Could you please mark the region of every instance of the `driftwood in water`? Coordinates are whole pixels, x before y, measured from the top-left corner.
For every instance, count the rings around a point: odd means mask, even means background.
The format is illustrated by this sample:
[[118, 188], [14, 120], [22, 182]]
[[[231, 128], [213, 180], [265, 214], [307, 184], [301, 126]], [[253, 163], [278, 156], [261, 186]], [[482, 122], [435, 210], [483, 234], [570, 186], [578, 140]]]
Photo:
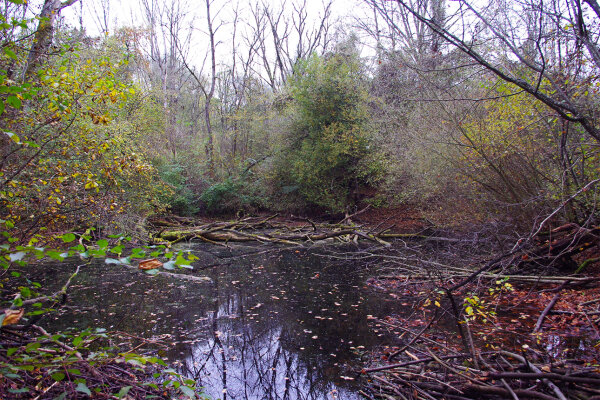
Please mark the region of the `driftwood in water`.
[[160, 240], [165, 240], [171, 242], [196, 239], [213, 243], [242, 242], [265, 242], [295, 245], [305, 242], [315, 242], [330, 239], [337, 239], [348, 242], [363, 239], [388, 247], [391, 245], [384, 239], [403, 238], [425, 239], [428, 237], [419, 233], [409, 234], [375, 233], [358, 226], [339, 224], [317, 224], [311, 221], [307, 224], [300, 225], [296, 224], [288, 224], [274, 221], [277, 215], [265, 218], [247, 218], [235, 221], [209, 223], [193, 226], [177, 226], [171, 221], [161, 221], [157, 224], [164, 228], [155, 237]]

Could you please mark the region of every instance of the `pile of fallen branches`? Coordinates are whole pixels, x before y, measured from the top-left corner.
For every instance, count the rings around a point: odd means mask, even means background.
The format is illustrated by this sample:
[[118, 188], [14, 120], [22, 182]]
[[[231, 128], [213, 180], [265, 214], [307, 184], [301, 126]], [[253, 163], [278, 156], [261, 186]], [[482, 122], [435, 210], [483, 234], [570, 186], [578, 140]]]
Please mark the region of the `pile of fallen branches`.
[[534, 362], [526, 351], [520, 354], [501, 350], [477, 354], [475, 360], [472, 354], [465, 353], [433, 351], [432, 347], [437, 349], [441, 347], [430, 344], [417, 349], [411, 346], [403, 351], [404, 360], [391, 364], [362, 370], [361, 375], [369, 381], [362, 395], [370, 399], [454, 399], [458, 400], [477, 399], [496, 399], [500, 398], [513, 399], [585, 399], [590, 400], [600, 398], [600, 373], [596, 367], [587, 367], [565, 361], [554, 364], [542, 361]]
[[[403, 337], [405, 345], [383, 355], [386, 364], [363, 369], [359, 374], [365, 384], [363, 395], [370, 399], [552, 399], [600, 399], [600, 370], [595, 363], [594, 350], [590, 347], [588, 364], [559, 355], [555, 359], [540, 346], [503, 345], [493, 344], [474, 341], [469, 320], [469, 304], [462, 299], [485, 295], [495, 285], [508, 281], [528, 288], [530, 294], [534, 296], [542, 291], [554, 294], [529, 332], [515, 332], [506, 323], [507, 333], [533, 343], [539, 338], [549, 315], [558, 313], [579, 316], [590, 323], [584, 328], [594, 337], [600, 337], [593, 318], [600, 310], [585, 308], [597, 304], [600, 300], [596, 299], [586, 301], [573, 308], [553, 310], [562, 293], [597, 285], [597, 277], [581, 275], [586, 266], [597, 262], [600, 229], [596, 226], [582, 226], [568, 223], [543, 234], [540, 229], [529, 238], [518, 242], [513, 248], [485, 262], [478, 261], [476, 256], [469, 259], [470, 268], [452, 262], [452, 244], [447, 242], [442, 260], [424, 256], [430, 249], [421, 250], [413, 246], [407, 247], [402, 253], [362, 252], [361, 257], [376, 261], [384, 273], [372, 279], [376, 286], [387, 287], [402, 295], [407, 293], [418, 294], [415, 304], [428, 304], [427, 296], [440, 299], [437, 306], [456, 328], [462, 343], [448, 344], [448, 340], [437, 340], [426, 333], [438, 322], [436, 316], [424, 327], [413, 330], [402, 324], [378, 321]], [[572, 267], [561, 275], [549, 276], [543, 272], [560, 270], [566, 266]]]
[[[600, 260], [597, 256], [597, 252], [592, 252], [590, 257], [585, 255], [588, 250], [598, 246], [600, 242], [600, 227], [596, 226], [583, 226], [573, 223], [569, 223], [547, 231], [538, 233], [535, 238], [537, 243], [529, 248], [520, 255], [520, 259], [515, 259], [514, 265], [514, 269], [519, 270], [533, 269], [538, 270], [553, 267], [560, 269], [564, 269], [568, 268], [577, 272], [583, 271], [587, 266]], [[576, 262], [575, 258], [583, 253], [584, 259], [580, 262]]]
[[277, 215], [268, 217], [252, 217], [240, 219], [235, 221], [203, 223], [197, 224], [185, 219], [180, 226], [177, 222], [157, 220], [153, 221], [154, 227], [162, 227], [155, 236], [155, 240], [173, 243], [195, 239], [214, 244], [226, 244], [230, 242], [249, 242], [276, 243], [290, 245], [297, 245], [307, 242], [312, 243], [327, 240], [337, 240], [341, 242], [352, 242], [357, 243], [361, 238], [385, 247], [390, 247], [389, 239], [400, 238], [431, 239], [422, 233], [409, 234], [397, 233], [391, 233], [390, 229], [394, 226], [379, 226], [369, 229], [352, 224], [348, 217], [336, 224], [326, 223], [317, 223], [307, 219], [302, 223], [293, 224], [274, 221]]

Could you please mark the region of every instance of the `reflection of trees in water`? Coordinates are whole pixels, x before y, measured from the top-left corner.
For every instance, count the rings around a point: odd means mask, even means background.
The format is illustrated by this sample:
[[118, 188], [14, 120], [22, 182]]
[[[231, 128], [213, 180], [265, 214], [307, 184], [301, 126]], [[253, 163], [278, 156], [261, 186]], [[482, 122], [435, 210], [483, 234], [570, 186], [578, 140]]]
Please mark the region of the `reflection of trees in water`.
[[[345, 374], [343, 364], [355, 360], [348, 347], [375, 343], [376, 338], [365, 322], [367, 314], [387, 313], [386, 308], [392, 306], [371, 293], [367, 297], [360, 287], [361, 282], [346, 266], [333, 268], [312, 257], [300, 257], [294, 252], [245, 258], [234, 264], [206, 270], [213, 280], [212, 284], [200, 284], [159, 276], [151, 278], [134, 270], [97, 263], [81, 271], [73, 285], [70, 301], [54, 323], [57, 330], [62, 324], [98, 327], [120, 330], [148, 338], [154, 337], [172, 343], [166, 358], [173, 361], [181, 359], [183, 373], [203, 385], [214, 399], [333, 399], [332, 391], [339, 390], [337, 398], [350, 399], [358, 398], [339, 376]], [[58, 275], [71, 273], [62, 264], [50, 269], [46, 266], [39, 271], [43, 282], [57, 280]], [[336, 388], [333, 382], [348, 388]], [[318, 271], [320, 279], [312, 279]]]
[[[300, 358], [301, 351], [296, 350], [300, 345], [297, 338], [281, 320], [269, 319], [267, 310], [261, 310], [260, 317], [256, 315], [258, 310], [246, 303], [250, 297], [238, 292], [233, 292], [230, 287], [221, 288], [216, 280], [215, 287], [219, 301], [212, 304], [214, 308], [207, 315], [209, 319], [207, 325], [212, 327], [212, 336], [187, 348], [185, 361], [181, 373], [196, 379], [199, 387], [204, 387], [207, 394], [215, 398], [230, 399], [333, 399], [329, 393], [339, 391], [323, 373], [323, 364], [315, 357], [310, 355]], [[260, 318], [260, 322], [253, 322], [255, 318]]]

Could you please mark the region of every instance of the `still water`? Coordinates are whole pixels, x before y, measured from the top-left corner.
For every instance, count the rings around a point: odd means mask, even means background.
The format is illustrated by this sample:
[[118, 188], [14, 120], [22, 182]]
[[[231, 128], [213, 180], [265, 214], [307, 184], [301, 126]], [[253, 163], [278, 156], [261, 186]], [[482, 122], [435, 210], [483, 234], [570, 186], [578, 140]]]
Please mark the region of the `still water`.
[[[324, 250], [289, 250], [265, 247], [237, 247], [236, 251], [194, 244], [191, 248], [201, 260], [194, 263], [193, 275], [208, 277], [203, 282], [163, 276], [149, 276], [135, 269], [97, 263], [83, 268], [71, 287], [69, 301], [54, 321], [46, 320], [43, 324], [54, 331], [68, 326], [100, 328], [122, 331], [147, 338], [160, 339], [170, 345], [161, 354], [185, 375], [197, 380], [204, 393], [214, 399], [359, 399], [358, 388], [352, 379], [361, 365], [361, 354], [392, 340], [368, 324], [370, 318], [393, 314], [401, 307], [396, 301], [367, 287], [364, 273], [351, 261], [332, 261], [317, 254]], [[39, 273], [39, 281], [60, 286], [74, 269], [63, 265], [46, 265]]]

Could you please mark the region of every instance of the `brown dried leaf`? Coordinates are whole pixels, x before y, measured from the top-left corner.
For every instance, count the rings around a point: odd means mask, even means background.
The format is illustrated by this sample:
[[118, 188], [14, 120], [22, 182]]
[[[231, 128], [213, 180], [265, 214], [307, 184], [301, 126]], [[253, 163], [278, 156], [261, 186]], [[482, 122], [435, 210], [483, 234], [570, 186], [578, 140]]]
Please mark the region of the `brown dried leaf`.
[[24, 314], [24, 309], [13, 310], [7, 309], [9, 310], [5, 310], [5, 317], [3, 321], [2, 322], [2, 326], [15, 324], [18, 323], [23, 316]]
[[139, 269], [145, 270], [149, 270], [159, 268], [163, 266], [163, 263], [158, 260], [159, 259], [154, 258], [153, 259], [149, 259], [140, 261], [139, 264]]

